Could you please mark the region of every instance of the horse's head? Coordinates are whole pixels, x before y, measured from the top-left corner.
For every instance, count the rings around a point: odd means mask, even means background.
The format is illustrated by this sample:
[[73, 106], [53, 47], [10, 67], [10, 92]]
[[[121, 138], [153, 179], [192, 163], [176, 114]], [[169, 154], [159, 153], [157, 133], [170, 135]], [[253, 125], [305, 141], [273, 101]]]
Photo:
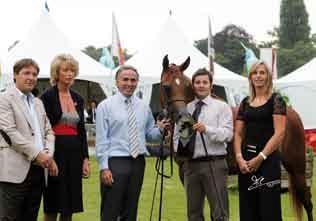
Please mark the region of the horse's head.
[[190, 62], [190, 56], [181, 65], [169, 64], [168, 56], [166, 55], [163, 60], [162, 67], [163, 65], [163, 70], [161, 76], [161, 81], [160, 88], [161, 94], [160, 98], [163, 109], [166, 109], [173, 122], [180, 124], [181, 128], [186, 129], [191, 128], [193, 121], [192, 117], [187, 110], [186, 105], [188, 103], [194, 99], [194, 95], [191, 84], [191, 80], [183, 74], [183, 71], [189, 66]]

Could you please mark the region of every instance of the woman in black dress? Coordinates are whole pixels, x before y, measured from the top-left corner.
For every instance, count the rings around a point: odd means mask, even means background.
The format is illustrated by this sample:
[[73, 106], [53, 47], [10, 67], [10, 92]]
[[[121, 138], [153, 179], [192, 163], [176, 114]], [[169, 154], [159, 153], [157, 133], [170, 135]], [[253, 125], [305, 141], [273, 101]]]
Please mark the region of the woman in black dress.
[[89, 176], [90, 171], [86, 133], [84, 122], [84, 102], [80, 95], [70, 89], [78, 72], [78, 63], [71, 55], [61, 54], [56, 57], [52, 62], [51, 67], [51, 82], [53, 87], [44, 92], [41, 98], [43, 102], [49, 119], [55, 134], [55, 149], [54, 158], [57, 164], [59, 171], [58, 177], [53, 177], [49, 176], [48, 180], [48, 184], [44, 192], [44, 221], [56, 221], [58, 213], [60, 216], [59, 221], [68, 221], [72, 220], [72, 214], [83, 211], [82, 192], [82, 177]]
[[259, 61], [251, 66], [249, 76], [250, 96], [245, 98], [240, 105], [237, 117], [236, 123], [234, 145], [236, 157], [240, 171], [238, 178], [239, 190], [240, 216], [241, 221], [282, 221], [280, 190], [281, 163], [280, 154], [278, 148], [284, 136], [286, 121], [286, 105], [282, 98], [279, 94], [272, 93], [272, 76], [266, 63]]

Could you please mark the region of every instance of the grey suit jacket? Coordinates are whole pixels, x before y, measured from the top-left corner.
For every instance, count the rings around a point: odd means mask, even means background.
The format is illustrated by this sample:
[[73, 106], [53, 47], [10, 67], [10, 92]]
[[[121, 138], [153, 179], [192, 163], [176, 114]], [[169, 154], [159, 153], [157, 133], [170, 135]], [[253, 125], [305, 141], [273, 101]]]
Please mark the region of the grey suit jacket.
[[[0, 95], [0, 128], [8, 135], [12, 142], [11, 147], [0, 134], [0, 182], [21, 183], [25, 180], [31, 164], [40, 151], [35, 145], [34, 126], [27, 108], [21, 96], [15, 87], [9, 89], [4, 93]], [[52, 157], [53, 155], [55, 138], [48, 119], [43, 105], [40, 99], [34, 98], [35, 108], [39, 122], [41, 133], [43, 140], [44, 148], [48, 149]]]

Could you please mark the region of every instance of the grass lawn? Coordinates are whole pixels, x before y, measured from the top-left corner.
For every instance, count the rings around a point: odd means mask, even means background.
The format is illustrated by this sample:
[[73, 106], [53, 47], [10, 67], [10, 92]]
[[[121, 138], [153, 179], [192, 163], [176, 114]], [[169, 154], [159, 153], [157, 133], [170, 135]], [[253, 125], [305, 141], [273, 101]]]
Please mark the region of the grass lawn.
[[[165, 179], [165, 183], [163, 207], [163, 221], [186, 221], [186, 201], [183, 189], [177, 175], [177, 167], [175, 164], [175, 175], [170, 179]], [[91, 158], [92, 168], [92, 174], [90, 178], [84, 180], [84, 204], [85, 212], [76, 214], [73, 219], [75, 221], [99, 221], [100, 208], [99, 181], [99, 177], [98, 166], [95, 158]], [[154, 168], [155, 164], [155, 160], [147, 157], [146, 164], [146, 169], [143, 187], [139, 204], [138, 219], [140, 221], [149, 221], [150, 211], [156, 174]], [[239, 221], [238, 200], [238, 191], [233, 188], [229, 190], [230, 216], [230, 221]], [[292, 211], [288, 193], [282, 194], [283, 220], [288, 221], [295, 221], [294, 215]], [[316, 164], [314, 160], [313, 183], [312, 191], [314, 207], [313, 215], [316, 217]], [[209, 217], [208, 205], [205, 208], [205, 214], [206, 220], [210, 220]], [[157, 199], [155, 212], [153, 217], [157, 217], [158, 207], [158, 201]], [[39, 220], [42, 220], [42, 210], [41, 208]]]

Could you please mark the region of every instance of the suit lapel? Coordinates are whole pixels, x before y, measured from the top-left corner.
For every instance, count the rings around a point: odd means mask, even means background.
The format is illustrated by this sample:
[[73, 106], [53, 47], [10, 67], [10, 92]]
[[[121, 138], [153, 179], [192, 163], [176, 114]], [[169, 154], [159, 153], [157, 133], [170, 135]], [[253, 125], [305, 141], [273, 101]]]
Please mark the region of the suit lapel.
[[24, 115], [31, 128], [34, 130], [34, 127], [32, 119], [30, 115], [29, 111], [25, 105], [24, 101], [23, 101], [21, 96], [15, 88], [13, 88], [12, 91], [11, 95], [12, 97], [15, 101], [15, 102], [21, 111]]

